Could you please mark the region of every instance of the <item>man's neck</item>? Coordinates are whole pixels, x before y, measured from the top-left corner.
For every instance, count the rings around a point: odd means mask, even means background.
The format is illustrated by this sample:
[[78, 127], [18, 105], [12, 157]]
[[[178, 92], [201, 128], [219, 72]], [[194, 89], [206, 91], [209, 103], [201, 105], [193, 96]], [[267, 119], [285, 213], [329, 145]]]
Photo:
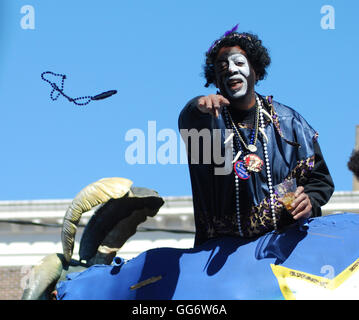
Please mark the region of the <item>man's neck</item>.
[[256, 102], [255, 94], [254, 91], [240, 98], [233, 100], [229, 101], [231, 102], [231, 107], [237, 110], [241, 110], [243, 111], [251, 109], [255, 104]]

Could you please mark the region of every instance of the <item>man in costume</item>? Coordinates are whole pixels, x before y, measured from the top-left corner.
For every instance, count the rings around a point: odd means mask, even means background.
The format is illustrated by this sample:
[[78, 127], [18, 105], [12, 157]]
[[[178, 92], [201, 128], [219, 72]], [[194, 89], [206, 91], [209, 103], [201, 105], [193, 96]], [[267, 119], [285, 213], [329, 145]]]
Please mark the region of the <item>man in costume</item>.
[[[215, 85], [219, 93], [194, 98], [184, 107], [179, 117], [179, 128], [183, 137], [183, 130], [198, 130], [209, 129], [213, 134], [213, 129], [221, 129], [221, 154], [225, 154], [227, 148], [231, 148], [233, 168], [228, 174], [216, 174], [217, 165], [212, 156], [211, 162], [193, 162], [193, 153], [199, 153], [198, 159], [203, 159], [205, 149], [209, 147], [204, 141], [198, 150], [191, 150], [191, 135], [186, 141], [194, 207], [196, 231], [195, 246], [210, 239], [226, 236], [256, 237], [273, 230], [280, 230], [284, 227], [307, 218], [321, 216], [321, 206], [328, 202], [334, 190], [334, 185], [317, 140], [318, 135], [300, 114], [288, 107], [273, 100], [271, 96], [262, 96], [256, 93], [254, 88], [256, 83], [265, 77], [267, 68], [270, 63], [268, 52], [256, 35], [247, 33], [237, 33], [237, 26], [214, 42], [207, 52], [204, 71], [207, 82], [206, 86]], [[295, 179], [297, 186], [295, 193], [295, 199], [291, 204], [291, 209], [286, 209], [275, 190], [275, 186], [291, 179]], [[229, 129], [232, 134], [225, 134]]]

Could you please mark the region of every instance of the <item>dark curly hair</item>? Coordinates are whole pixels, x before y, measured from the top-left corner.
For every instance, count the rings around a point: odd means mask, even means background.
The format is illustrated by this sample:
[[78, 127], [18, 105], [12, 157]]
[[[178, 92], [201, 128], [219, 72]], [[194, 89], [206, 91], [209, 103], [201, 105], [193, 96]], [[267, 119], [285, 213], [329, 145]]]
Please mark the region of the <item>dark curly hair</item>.
[[347, 164], [349, 170], [353, 172], [357, 179], [359, 179], [359, 150], [354, 150], [352, 153], [350, 158]]
[[233, 32], [215, 41], [211, 47], [206, 53], [206, 61], [204, 67], [204, 75], [207, 81], [205, 87], [215, 83], [214, 63], [218, 53], [221, 48], [224, 47], [240, 46], [242, 50], [246, 52], [247, 57], [255, 72], [257, 77], [256, 81], [263, 80], [267, 73], [266, 69], [270, 64], [271, 60], [267, 49], [262, 45], [262, 41], [259, 39], [257, 35], [249, 33], [241, 33]]

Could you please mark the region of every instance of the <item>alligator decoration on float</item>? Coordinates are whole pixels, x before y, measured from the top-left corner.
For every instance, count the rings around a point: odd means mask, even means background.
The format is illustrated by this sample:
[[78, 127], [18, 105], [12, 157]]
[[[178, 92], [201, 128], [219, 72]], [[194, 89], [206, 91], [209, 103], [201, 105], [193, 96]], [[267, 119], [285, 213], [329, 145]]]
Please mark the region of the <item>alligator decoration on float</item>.
[[[250, 239], [227, 237], [210, 240], [202, 245], [190, 249], [167, 248], [159, 248], [148, 250], [129, 260], [120, 257], [120, 248], [136, 231], [138, 225], [150, 217], [154, 217], [165, 201], [156, 192], [146, 188], [137, 188], [132, 186], [132, 181], [122, 178], [105, 178], [87, 186], [75, 198], [65, 214], [62, 231], [63, 252], [46, 256], [38, 265], [33, 267], [31, 281], [23, 293], [22, 299], [97, 300], [144, 300], [167, 299], [195, 300], [280, 299], [359, 299], [359, 215], [354, 213], [337, 214], [308, 219], [307, 223], [296, 223], [279, 232], [271, 232], [257, 238]], [[79, 253], [80, 261], [72, 259], [76, 231], [82, 214], [92, 209], [94, 213], [86, 226], [80, 242]]]

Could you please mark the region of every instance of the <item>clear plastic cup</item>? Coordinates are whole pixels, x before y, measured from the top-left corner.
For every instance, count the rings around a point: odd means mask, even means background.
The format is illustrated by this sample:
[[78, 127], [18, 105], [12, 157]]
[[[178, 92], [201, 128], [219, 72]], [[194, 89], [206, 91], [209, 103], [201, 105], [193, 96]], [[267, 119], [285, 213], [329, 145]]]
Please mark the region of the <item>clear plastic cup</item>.
[[295, 195], [294, 195], [297, 188], [296, 180], [295, 179], [291, 179], [289, 180], [285, 180], [280, 184], [276, 185], [274, 188], [275, 192], [280, 200], [288, 211], [294, 210], [293, 209], [291, 205], [295, 199]]

